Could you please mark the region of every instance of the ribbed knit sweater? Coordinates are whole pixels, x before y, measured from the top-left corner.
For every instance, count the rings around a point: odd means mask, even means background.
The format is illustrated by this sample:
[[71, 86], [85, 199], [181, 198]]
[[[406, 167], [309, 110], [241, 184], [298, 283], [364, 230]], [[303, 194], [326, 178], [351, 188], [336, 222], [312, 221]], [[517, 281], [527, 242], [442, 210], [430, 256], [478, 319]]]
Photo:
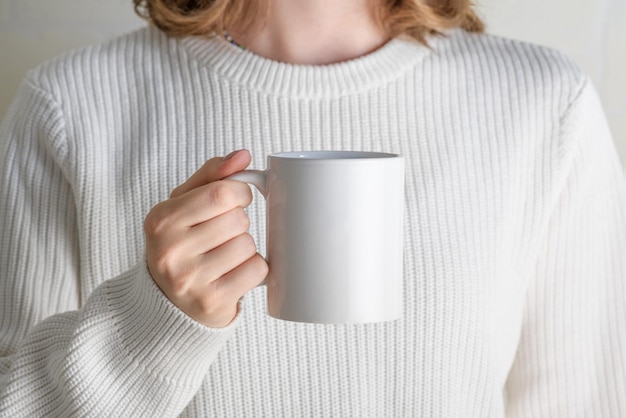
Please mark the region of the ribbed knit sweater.
[[[296, 65], [270, 60], [215, 37], [170, 38], [153, 27], [145, 27], [107, 41], [65, 53], [29, 70], [0, 128], [0, 416], [5, 417], [167, 417], [625, 417], [626, 408], [626, 180], [598, 96], [588, 77], [566, 56], [556, 50], [485, 34], [470, 34], [457, 28], [429, 38], [432, 50], [400, 36], [364, 56], [330, 65]], [[266, 289], [260, 286], [243, 297], [237, 318], [225, 328], [208, 328], [192, 320], [161, 293], [146, 269], [143, 223], [147, 212], [209, 159], [245, 147], [254, 155], [251, 168], [264, 169], [267, 154], [280, 151], [321, 149], [382, 151], [403, 154], [406, 164], [404, 316], [398, 321], [356, 325], [306, 324], [276, 320], [266, 315]], [[265, 254], [265, 203], [257, 192], [248, 212], [260, 253]]]

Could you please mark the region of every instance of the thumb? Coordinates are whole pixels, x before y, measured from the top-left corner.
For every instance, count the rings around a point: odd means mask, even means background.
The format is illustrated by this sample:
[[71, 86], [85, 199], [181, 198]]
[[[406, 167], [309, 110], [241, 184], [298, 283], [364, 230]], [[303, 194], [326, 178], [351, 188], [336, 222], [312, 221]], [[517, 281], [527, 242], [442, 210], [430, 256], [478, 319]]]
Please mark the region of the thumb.
[[234, 151], [223, 158], [221, 164], [217, 164], [216, 179], [211, 181], [224, 179], [226, 177], [243, 170], [248, 167], [251, 161], [251, 156], [249, 151], [245, 149]]
[[225, 157], [216, 157], [208, 160], [190, 177], [182, 184], [175, 188], [171, 193], [170, 198], [175, 198], [191, 190], [209, 183], [222, 179], [247, 168], [251, 161], [251, 156], [248, 150], [242, 149], [231, 153]]

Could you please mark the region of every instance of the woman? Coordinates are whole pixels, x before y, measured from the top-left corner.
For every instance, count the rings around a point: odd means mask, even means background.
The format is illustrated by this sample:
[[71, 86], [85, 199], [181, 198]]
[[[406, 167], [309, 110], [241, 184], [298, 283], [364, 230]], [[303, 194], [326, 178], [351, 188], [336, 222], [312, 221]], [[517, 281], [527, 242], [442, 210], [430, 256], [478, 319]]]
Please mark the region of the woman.
[[[267, 4], [239, 1], [135, 0], [135, 6], [153, 25], [100, 44], [68, 52], [29, 71], [1, 128], [2, 153], [0, 284], [2, 290], [0, 416], [150, 416], [553, 417], [626, 415], [625, 311], [626, 181], [596, 93], [588, 78], [565, 55], [551, 49], [487, 35], [468, 1], [273, 1]], [[271, 152], [310, 149], [352, 149], [401, 153], [407, 162], [404, 317], [399, 321], [359, 325], [314, 325], [275, 320], [265, 314], [265, 289], [256, 287], [269, 271], [263, 257], [263, 201], [254, 200], [247, 184], [222, 179], [251, 165], [260, 169]]]

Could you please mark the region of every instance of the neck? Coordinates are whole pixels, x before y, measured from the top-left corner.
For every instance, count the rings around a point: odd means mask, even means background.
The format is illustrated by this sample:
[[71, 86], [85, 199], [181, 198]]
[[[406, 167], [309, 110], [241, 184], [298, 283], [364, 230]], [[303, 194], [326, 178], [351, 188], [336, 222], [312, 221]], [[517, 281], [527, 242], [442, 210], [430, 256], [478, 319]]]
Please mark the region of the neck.
[[349, 60], [371, 52], [386, 43], [389, 39], [381, 28], [377, 26], [374, 17], [371, 0], [298, 0], [271, 0], [267, 24], [261, 27], [246, 28], [232, 27], [226, 29], [232, 38], [251, 52], [269, 59], [294, 64], [323, 65]]

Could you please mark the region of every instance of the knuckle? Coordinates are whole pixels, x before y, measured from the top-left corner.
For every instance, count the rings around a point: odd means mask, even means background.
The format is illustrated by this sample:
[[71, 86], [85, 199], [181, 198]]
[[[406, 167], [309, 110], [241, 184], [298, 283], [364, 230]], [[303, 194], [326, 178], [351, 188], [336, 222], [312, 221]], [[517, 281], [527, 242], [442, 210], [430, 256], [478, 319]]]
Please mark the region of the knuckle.
[[231, 169], [227, 166], [223, 164], [224, 160], [220, 157], [217, 157], [213, 163], [212, 164], [212, 169], [213, 177], [217, 179], [222, 179], [226, 177], [230, 174], [232, 173]]
[[217, 156], [206, 160], [202, 167], [203, 170], [207, 171], [208, 174], [211, 175], [219, 174], [221, 168], [223, 168], [223, 157]]
[[243, 183], [239, 183], [241, 184], [242, 196], [242, 202], [243, 206], [247, 207], [251, 204], [253, 199], [253, 195], [251, 187], [247, 184]]
[[256, 253], [257, 247], [256, 249], [256, 244], [252, 236], [248, 233], [243, 233], [245, 234], [240, 235], [241, 244], [241, 248], [242, 250], [247, 256], [249, 258], [254, 254]]
[[176, 269], [175, 265], [174, 258], [171, 253], [168, 249], [162, 247], [155, 255], [154, 260], [154, 264], [157, 270], [161, 275], [165, 276], [168, 282], [171, 277], [174, 277], [176, 273]]
[[215, 286], [213, 286], [202, 295], [197, 301], [199, 310], [205, 315], [211, 315], [218, 311], [220, 307], [222, 298], [219, 296], [219, 292]]
[[169, 283], [170, 287], [175, 295], [180, 296], [185, 295], [189, 289], [195, 275], [195, 270], [188, 268], [179, 272], [175, 275], [170, 278]]
[[231, 187], [226, 182], [218, 181], [211, 184], [210, 190], [209, 197], [210, 202], [216, 205], [224, 207], [231, 207], [235, 206], [235, 195]]
[[184, 183], [174, 188], [171, 192], [169, 196], [170, 199], [174, 198], [181, 194], [180, 191], [181, 191], [183, 186], [184, 186]]
[[257, 254], [253, 257], [252, 261], [254, 270], [258, 273], [258, 277], [261, 279], [265, 278], [268, 275], [269, 271], [269, 266], [267, 262], [261, 255]]
[[144, 221], [144, 231], [147, 237], [155, 237], [161, 235], [168, 227], [171, 223], [171, 216], [165, 205], [161, 202], [153, 207], [146, 217]]
[[173, 295], [179, 298], [185, 295], [187, 288], [186, 284], [185, 282], [174, 277], [172, 277], [167, 283], [170, 290]]
[[232, 218], [233, 226], [232, 224], [234, 230], [243, 232], [248, 230], [250, 227], [250, 220], [247, 214], [243, 208], [239, 207], [233, 210], [233, 220]]
[[154, 269], [172, 294], [179, 297], [186, 294], [196, 276], [197, 270], [194, 265], [182, 263], [178, 256], [171, 246], [161, 248], [151, 257]]
[[156, 267], [162, 272], [169, 275], [175, 275], [179, 263], [178, 261], [178, 257], [180, 242], [171, 242], [167, 244], [161, 243], [159, 245], [155, 245], [150, 248], [151, 255]]

